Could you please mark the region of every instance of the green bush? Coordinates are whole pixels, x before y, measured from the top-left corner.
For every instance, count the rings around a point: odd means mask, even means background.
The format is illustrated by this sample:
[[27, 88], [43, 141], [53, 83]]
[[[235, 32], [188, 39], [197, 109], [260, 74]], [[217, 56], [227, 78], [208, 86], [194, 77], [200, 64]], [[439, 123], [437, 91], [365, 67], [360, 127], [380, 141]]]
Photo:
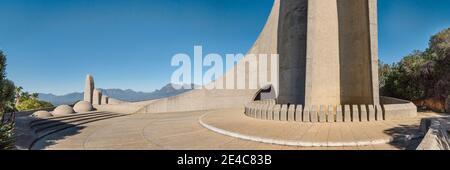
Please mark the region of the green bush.
[[25, 98], [20, 101], [16, 107], [18, 110], [19, 111], [35, 110], [49, 108], [53, 107], [53, 105], [52, 104], [48, 102], [42, 101], [32, 98]]

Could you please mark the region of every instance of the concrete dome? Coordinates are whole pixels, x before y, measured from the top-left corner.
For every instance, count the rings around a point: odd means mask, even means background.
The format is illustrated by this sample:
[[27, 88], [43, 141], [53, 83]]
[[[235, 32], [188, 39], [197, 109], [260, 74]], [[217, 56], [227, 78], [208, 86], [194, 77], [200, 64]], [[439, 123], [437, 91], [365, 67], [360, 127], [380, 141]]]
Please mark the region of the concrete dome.
[[50, 112], [46, 111], [36, 111], [38, 112], [34, 112], [32, 115], [32, 117], [39, 118], [48, 118], [53, 116]]
[[86, 101], [81, 101], [77, 103], [76, 103], [73, 109], [74, 109], [74, 111], [78, 113], [89, 112], [93, 110], [93, 107], [91, 103]]
[[72, 109], [73, 108], [67, 105], [61, 105], [57, 107], [56, 107], [52, 113], [54, 116], [58, 116], [72, 114], [74, 113], [74, 110]]

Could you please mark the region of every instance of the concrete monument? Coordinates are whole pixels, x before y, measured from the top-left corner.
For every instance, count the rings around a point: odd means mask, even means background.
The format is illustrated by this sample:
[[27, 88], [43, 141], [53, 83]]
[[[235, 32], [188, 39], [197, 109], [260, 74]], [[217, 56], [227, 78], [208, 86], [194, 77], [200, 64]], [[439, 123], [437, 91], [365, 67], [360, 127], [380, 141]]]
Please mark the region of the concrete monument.
[[46, 111], [36, 111], [38, 112], [34, 112], [32, 115], [32, 117], [39, 118], [48, 118], [53, 116], [50, 112]]
[[92, 104], [93, 102], [93, 91], [95, 87], [94, 86], [94, 81], [92, 75], [91, 76], [90, 74], [86, 76], [85, 86], [84, 91], [84, 101], [88, 102]]
[[74, 109], [75, 112], [80, 113], [89, 112], [93, 110], [93, 107], [91, 103], [86, 101], [81, 101], [77, 103], [76, 103], [73, 109]]
[[101, 102], [102, 97], [102, 93], [100, 89], [94, 89], [93, 94], [93, 105], [99, 105], [103, 104]]
[[74, 110], [72, 109], [73, 108], [67, 105], [62, 105], [57, 107], [56, 107], [52, 113], [52, 115], [57, 116], [62, 116], [70, 114], [73, 114], [74, 112]]
[[108, 104], [108, 99], [109, 97], [105, 95], [102, 95], [101, 100], [101, 104]]
[[310, 106], [315, 105], [319, 106], [353, 104], [379, 104], [378, 76], [377, 35], [377, 15], [376, 0], [282, 0], [280, 4], [280, 11], [278, 37], [279, 64], [280, 73], [278, 102], [282, 104], [292, 103]]

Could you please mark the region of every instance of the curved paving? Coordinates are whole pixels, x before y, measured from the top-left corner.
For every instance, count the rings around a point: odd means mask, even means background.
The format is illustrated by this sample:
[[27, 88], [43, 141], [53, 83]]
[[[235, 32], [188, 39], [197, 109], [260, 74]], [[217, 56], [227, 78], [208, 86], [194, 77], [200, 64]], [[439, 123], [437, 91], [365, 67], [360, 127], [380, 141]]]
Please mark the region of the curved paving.
[[[293, 122], [267, 121], [250, 118], [244, 115], [240, 109], [233, 109], [231, 110], [225, 110], [213, 111], [200, 117], [199, 123], [206, 128], [218, 133], [246, 140], [281, 145], [307, 147], [338, 147], [361, 146], [365, 146], [385, 144], [395, 142], [396, 140], [411, 139], [415, 137], [420, 137], [419, 128], [407, 128], [401, 129], [401, 127], [418, 127], [420, 123], [420, 118], [416, 118], [404, 119], [400, 121], [359, 122], [349, 123], [303, 123]], [[390, 130], [397, 130], [396, 136]]]
[[[218, 119], [220, 115], [225, 115], [226, 112], [231, 114], [226, 116], [234, 117], [231, 113], [238, 110], [221, 110], [219, 111], [204, 111], [182, 112], [167, 113], [145, 114], [138, 114], [91, 123], [59, 132], [48, 136], [36, 142], [32, 149], [60, 150], [64, 149], [77, 150], [125, 150], [134, 149], [153, 150], [166, 149], [170, 150], [179, 149], [181, 150], [190, 149], [233, 150], [314, 150], [318, 149], [323, 150], [357, 150], [355, 149], [369, 150], [404, 149], [404, 146], [395, 144], [388, 144], [345, 147], [309, 147], [287, 146], [269, 144], [240, 139], [217, 133], [203, 127], [199, 122], [201, 116], [206, 114], [215, 115], [202, 120], [209, 122], [220, 122], [225, 120]], [[390, 134], [394, 136], [400, 134], [398, 131], [408, 131], [406, 124]], [[399, 123], [391, 122], [386, 122], [383, 126], [390, 127], [394, 127]], [[228, 125], [240, 126], [243, 122], [228, 122]], [[282, 136], [285, 134], [273, 132], [272, 135]], [[284, 131], [288, 134], [296, 133], [293, 131]], [[313, 137], [321, 138], [326, 137], [319, 135]], [[266, 126], [260, 125], [263, 130]], [[311, 130], [311, 126], [307, 129]], [[330, 132], [334, 131], [329, 129]]]

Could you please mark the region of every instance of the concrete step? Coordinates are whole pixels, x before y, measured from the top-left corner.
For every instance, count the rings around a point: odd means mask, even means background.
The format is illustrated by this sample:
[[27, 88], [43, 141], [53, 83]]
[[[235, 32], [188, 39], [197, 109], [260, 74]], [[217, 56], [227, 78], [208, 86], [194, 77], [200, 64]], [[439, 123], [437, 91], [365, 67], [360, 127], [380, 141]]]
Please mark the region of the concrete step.
[[83, 116], [97, 115], [100, 114], [113, 114], [113, 113], [95, 112], [91, 112], [89, 113], [85, 113], [75, 114], [64, 116], [53, 117], [45, 119], [37, 119], [30, 122], [29, 125], [30, 127], [35, 125], [38, 124], [45, 123], [51, 121], [68, 120], [66, 119], [77, 118]]
[[78, 122], [82, 122], [87, 121], [101, 119], [107, 118], [111, 118], [123, 116], [124, 115], [112, 114], [97, 114], [99, 115], [82, 116], [82, 117], [67, 119], [68, 120], [54, 121], [56, 120], [51, 121], [41, 124], [34, 126], [31, 129], [37, 134], [42, 133], [40, 132], [45, 131], [49, 128], [57, 127], [62, 125], [69, 124], [77, 124]]
[[90, 119], [79, 121], [73, 123], [67, 124], [61, 124], [47, 128], [46, 129], [36, 133], [37, 137], [37, 139], [36, 141], [44, 137], [57, 132], [74, 127], [80, 126], [81, 125], [98, 121], [110, 119], [124, 116], [122, 115], [118, 116], [117, 114], [117, 116], [113, 116], [101, 117]]
[[29, 123], [30, 128], [35, 128], [35, 127], [50, 123], [55, 122], [69, 121], [72, 120], [77, 119], [90, 117], [94, 116], [105, 115], [120, 115], [118, 114], [111, 113], [97, 112], [93, 112], [95, 113], [78, 114], [67, 116], [57, 117], [49, 119], [42, 119], [33, 121]]

